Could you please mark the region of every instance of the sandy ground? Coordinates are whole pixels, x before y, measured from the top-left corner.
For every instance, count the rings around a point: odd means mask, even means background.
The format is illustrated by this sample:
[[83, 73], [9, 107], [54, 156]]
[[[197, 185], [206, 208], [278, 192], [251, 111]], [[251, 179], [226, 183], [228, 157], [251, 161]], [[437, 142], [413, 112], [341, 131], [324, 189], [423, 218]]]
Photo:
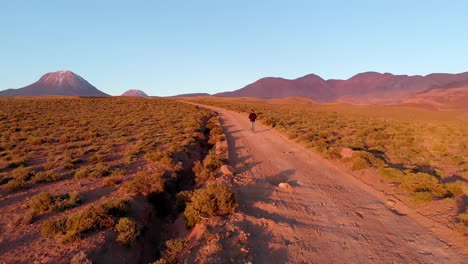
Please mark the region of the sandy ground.
[[[231, 111], [210, 107], [220, 114], [221, 123], [225, 131], [229, 147], [229, 164], [235, 168], [235, 189], [240, 206], [240, 211], [245, 214], [244, 228], [250, 235], [248, 243], [253, 263], [468, 263], [467, 241], [461, 235], [450, 237], [453, 232], [424, 219], [402, 204], [393, 205], [386, 196], [358, 180], [348, 173], [310, 151], [287, 139], [273, 130], [258, 123], [256, 133], [250, 132], [250, 124], [248, 117]], [[286, 182], [291, 186], [287, 188], [277, 187], [280, 182]]]

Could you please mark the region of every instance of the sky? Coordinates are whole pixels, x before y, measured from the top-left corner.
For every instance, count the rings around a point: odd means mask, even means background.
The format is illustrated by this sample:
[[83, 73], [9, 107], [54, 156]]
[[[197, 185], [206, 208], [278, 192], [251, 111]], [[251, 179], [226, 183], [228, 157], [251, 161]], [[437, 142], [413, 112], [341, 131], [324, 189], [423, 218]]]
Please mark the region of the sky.
[[73, 1], [35, 0], [0, 0], [0, 90], [23, 87], [36, 81], [47, 72], [70, 70], [81, 76], [100, 90], [111, 95], [119, 95], [129, 89], [138, 89], [154, 96], [165, 96], [186, 93], [213, 93], [235, 90], [264, 77], [271, 76], [292, 79], [313, 73], [325, 79], [347, 79], [360, 72], [368, 71], [387, 72], [396, 74], [423, 75], [435, 72], [459, 73], [468, 71], [468, 1], [411, 1], [387, 0], [349, 1], [241, 0], [154, 1], [88, 0]]

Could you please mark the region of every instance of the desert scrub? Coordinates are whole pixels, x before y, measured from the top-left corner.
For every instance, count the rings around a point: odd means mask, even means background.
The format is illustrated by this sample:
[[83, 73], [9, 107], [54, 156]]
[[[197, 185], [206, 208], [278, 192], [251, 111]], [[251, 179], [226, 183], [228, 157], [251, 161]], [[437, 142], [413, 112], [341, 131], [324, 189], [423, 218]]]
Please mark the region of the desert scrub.
[[164, 192], [164, 185], [163, 172], [161, 171], [149, 172], [151, 171], [139, 171], [136, 175], [132, 180], [124, 184], [124, 188], [127, 192], [131, 194], [135, 194], [140, 193], [146, 195], [153, 193]]
[[137, 238], [140, 234], [141, 230], [141, 226], [132, 218], [124, 217], [119, 219], [119, 221], [116, 226], [116, 230], [118, 231], [117, 241], [120, 242], [126, 246], [130, 246]]
[[235, 213], [238, 206], [234, 195], [226, 186], [218, 184], [208, 185], [205, 189], [200, 189], [194, 192], [190, 202], [187, 205], [184, 214], [186, 220], [186, 224], [188, 227], [192, 227], [202, 219], [216, 216], [220, 216]]
[[32, 168], [28, 167], [18, 167], [12, 171], [13, 178], [19, 181], [27, 181], [33, 177], [35, 173], [35, 172]]
[[179, 263], [178, 261], [178, 257], [184, 249], [188, 246], [189, 242], [187, 239], [179, 238], [180, 239], [175, 239], [166, 241], [166, 248], [163, 253], [161, 258], [157, 261], [152, 264], [172, 264]]
[[452, 196], [453, 194], [448, 191], [444, 184], [440, 183], [438, 179], [431, 175], [424, 173], [419, 172], [417, 173], [411, 173], [406, 176], [402, 182], [401, 187], [414, 195], [416, 194], [422, 196], [416, 193], [422, 193], [420, 192], [430, 193], [431, 197], [438, 198], [443, 198]]
[[98, 163], [94, 169], [89, 173], [89, 176], [95, 178], [99, 178], [109, 176], [112, 172], [110, 168], [107, 164], [102, 163]]
[[67, 221], [66, 217], [65, 219], [52, 220], [48, 220], [44, 221], [41, 225], [41, 235], [46, 236], [53, 236], [60, 233], [64, 232], [66, 229], [66, 219]]
[[106, 214], [114, 216], [125, 216], [128, 212], [131, 206], [131, 201], [128, 199], [120, 199], [112, 198], [102, 204], [102, 208], [103, 208]]
[[350, 159], [350, 161], [352, 165], [351, 169], [354, 170], [360, 170], [365, 169], [369, 167], [379, 167], [384, 165], [386, 163], [380, 159], [376, 157], [370, 153], [365, 151], [354, 151]]
[[32, 177], [31, 181], [35, 183], [43, 183], [54, 182], [60, 180], [60, 175], [52, 171], [42, 171], [37, 173]]
[[39, 194], [32, 197], [29, 202], [29, 207], [34, 211], [32, 212], [38, 213], [47, 211], [51, 210], [58, 211], [62, 211], [76, 206], [81, 203], [81, 199], [78, 192], [68, 193], [54, 196], [46, 192], [44, 192]]
[[114, 222], [112, 218], [108, 215], [107, 215], [102, 207], [92, 205], [69, 216], [66, 220], [65, 229], [66, 233], [63, 239], [64, 242], [70, 242], [80, 238], [83, 233], [104, 229], [112, 227]]
[[468, 225], [468, 208], [467, 208], [464, 210], [466, 211], [457, 215], [457, 221], [462, 223], [466, 225]]
[[215, 179], [217, 170], [225, 163], [216, 155], [215, 151], [210, 151], [203, 161], [204, 162], [196, 161], [193, 170], [196, 176], [195, 180], [198, 185], [200, 186], [211, 180]]
[[2, 185], [7, 183], [11, 180], [14, 179], [8, 175], [10, 174], [8, 174], [3, 172], [1, 173], [0, 174], [0, 185]]
[[395, 168], [390, 168], [386, 167], [388, 168], [379, 168], [378, 173], [384, 178], [394, 182], [399, 182], [399, 183], [403, 181], [405, 176], [405, 173]]
[[25, 182], [21, 180], [14, 179], [9, 181], [4, 185], [4, 189], [10, 192], [17, 191], [15, 190], [20, 190], [26, 188], [26, 184]]
[[179, 212], [181, 212], [185, 210], [186, 206], [186, 204], [190, 202], [193, 195], [193, 191], [192, 191], [184, 190], [186, 191], [182, 191], [176, 194], [176, 205], [178, 209]]

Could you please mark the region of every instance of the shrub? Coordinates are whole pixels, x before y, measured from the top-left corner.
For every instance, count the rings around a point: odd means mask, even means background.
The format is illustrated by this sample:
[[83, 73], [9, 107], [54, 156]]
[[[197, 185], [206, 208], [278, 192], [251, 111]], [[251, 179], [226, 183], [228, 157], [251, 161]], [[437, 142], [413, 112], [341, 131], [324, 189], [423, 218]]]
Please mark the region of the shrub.
[[186, 207], [186, 204], [189, 203], [193, 195], [193, 191], [182, 191], [176, 194], [176, 204], [179, 211], [183, 211]]
[[[94, 206], [90, 206], [69, 216], [66, 220], [66, 230], [68, 236], [74, 240], [80, 237], [81, 234], [92, 231], [99, 230], [113, 226], [113, 220], [104, 212], [103, 208]], [[67, 242], [65, 239], [63, 242]]]
[[29, 207], [35, 212], [41, 212], [49, 210], [52, 207], [53, 203], [53, 198], [49, 193], [43, 192], [39, 194], [32, 197], [29, 202]]
[[5, 189], [10, 192], [22, 189], [24, 189], [26, 186], [25, 182], [20, 180], [12, 179], [14, 180], [11, 180], [7, 183], [4, 186]]
[[39, 172], [34, 175], [31, 180], [35, 183], [42, 183], [53, 182], [57, 181], [62, 177], [56, 173], [49, 171], [42, 171], [44, 172]]
[[90, 173], [88, 169], [83, 167], [84, 168], [81, 168], [75, 171], [74, 176], [75, 179], [81, 179], [89, 177], [89, 173]]
[[30, 179], [34, 174], [35, 173], [33, 169], [28, 167], [18, 167], [12, 171], [13, 177], [15, 179], [19, 181], [26, 181]]
[[166, 249], [164, 250], [162, 258], [152, 264], [173, 264], [178, 263], [178, 255], [186, 248], [188, 244], [188, 240], [187, 239], [179, 238], [180, 239], [175, 239], [166, 241]]
[[216, 170], [222, 166], [223, 165], [223, 161], [218, 157], [214, 151], [210, 151], [203, 161], [204, 162], [196, 161], [193, 170], [196, 176], [195, 180], [198, 185], [200, 186], [211, 180], [215, 179], [216, 177]]
[[380, 159], [375, 157], [375, 156], [368, 152], [364, 151], [354, 151], [352, 155], [350, 160], [352, 163], [352, 170], [361, 170], [370, 167], [379, 167], [384, 165], [385, 163]]
[[146, 171], [139, 171], [135, 177], [132, 181], [126, 183], [124, 186], [127, 192], [134, 194], [141, 193], [145, 195], [149, 195], [150, 193], [159, 192], [164, 192], [164, 181], [162, 177], [163, 176], [162, 172], [157, 172], [153, 173]]
[[419, 204], [426, 204], [432, 201], [432, 194], [429, 192], [416, 192], [412, 194], [412, 199], [414, 203]]
[[71, 259], [70, 264], [92, 264], [92, 262], [91, 262], [83, 251], [81, 251], [78, 253]]
[[324, 157], [328, 159], [340, 159], [342, 157], [340, 152], [341, 150], [341, 148], [333, 146], [329, 147], [323, 153]]
[[238, 206], [233, 193], [229, 190], [226, 186], [217, 184], [213, 184], [204, 189], [200, 189], [194, 192], [190, 203], [188, 203], [185, 211], [184, 215], [187, 221], [187, 226], [192, 227], [203, 218], [208, 218], [214, 216], [220, 216], [235, 213]]
[[6, 173], [0, 173], [0, 185], [6, 184], [7, 183], [11, 180], [13, 179]]
[[394, 182], [402, 182], [404, 179], [405, 173], [395, 168], [380, 168], [378, 171], [381, 176], [385, 178]]
[[464, 223], [466, 226], [468, 223], [468, 208], [467, 208], [464, 213], [461, 213], [457, 215], [457, 220], [460, 222]]
[[78, 192], [63, 194], [55, 196], [50, 195], [49, 193], [44, 192], [32, 197], [29, 202], [30, 208], [35, 212], [44, 212], [50, 210], [58, 211], [62, 211], [66, 209], [74, 207], [81, 202], [81, 200]]
[[455, 196], [462, 195], [463, 193], [462, 185], [465, 184], [461, 181], [458, 181], [454, 182], [445, 184], [445, 186], [448, 191], [449, 192]]
[[66, 228], [66, 220], [68, 219], [60, 219], [58, 220], [47, 220], [42, 223], [41, 228], [41, 234], [44, 236], [52, 236], [59, 233], [64, 232], [65, 232]]
[[107, 176], [111, 174], [112, 172], [109, 166], [105, 164], [101, 163], [99, 163], [95, 166], [97, 167], [88, 175], [91, 177], [95, 178], [99, 178]]
[[106, 186], [115, 186], [121, 183], [122, 181], [122, 179], [120, 177], [116, 176], [110, 176], [112, 177], [105, 178], [103, 182], [103, 185]]
[[132, 242], [136, 240], [136, 239], [140, 234], [141, 226], [136, 223], [134, 219], [126, 217], [122, 217], [124, 218], [120, 218], [118, 223], [116, 226], [117, 231], [119, 232], [117, 238], [117, 240], [127, 246], [131, 245]]
[[54, 203], [52, 209], [55, 211], [63, 211], [69, 208], [71, 208], [76, 206], [81, 203], [81, 199], [79, 193], [77, 192], [71, 192], [73, 193], [69, 193], [60, 195], [54, 197]]
[[102, 208], [103, 208], [105, 213], [109, 215], [118, 216], [123, 216], [127, 214], [131, 206], [131, 201], [127, 199], [112, 199], [107, 201], [102, 204]]
[[407, 175], [401, 185], [402, 188], [413, 193], [422, 192], [429, 192], [434, 197], [442, 197], [442, 198], [450, 196], [450, 192], [446, 189], [444, 185], [439, 182], [435, 177], [425, 173], [417, 172], [419, 173], [411, 173]]

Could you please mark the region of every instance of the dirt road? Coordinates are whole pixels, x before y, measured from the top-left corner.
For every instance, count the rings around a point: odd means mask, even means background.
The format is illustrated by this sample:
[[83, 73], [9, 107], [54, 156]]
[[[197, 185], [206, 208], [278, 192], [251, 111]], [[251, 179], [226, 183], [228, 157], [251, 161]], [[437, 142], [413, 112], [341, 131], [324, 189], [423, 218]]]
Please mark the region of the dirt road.
[[[235, 187], [241, 211], [246, 214], [245, 229], [251, 235], [248, 244], [254, 263], [467, 263], [466, 244], [453, 245], [445, 239], [437, 238], [430, 229], [423, 227], [407, 215], [388, 206], [385, 199], [380, 198], [361, 182], [332, 164], [280, 135], [275, 131], [257, 123], [257, 133], [249, 132], [250, 124], [246, 115], [212, 107], [220, 114], [221, 124], [225, 130], [229, 147], [229, 163], [236, 169]], [[292, 188], [278, 188], [280, 182], [287, 182]]]

